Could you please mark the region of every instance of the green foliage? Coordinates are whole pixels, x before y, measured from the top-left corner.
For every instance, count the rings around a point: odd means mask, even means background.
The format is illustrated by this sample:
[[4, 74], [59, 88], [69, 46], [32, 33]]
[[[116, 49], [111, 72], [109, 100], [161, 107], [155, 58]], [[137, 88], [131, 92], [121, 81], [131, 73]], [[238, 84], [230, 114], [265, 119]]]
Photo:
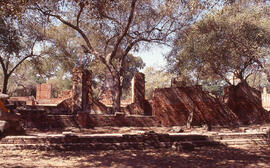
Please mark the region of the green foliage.
[[224, 81], [220, 80], [207, 81], [205, 80], [201, 82], [203, 89], [209, 92], [216, 97], [219, 97], [223, 95], [224, 93], [224, 86], [226, 86], [226, 82], [225, 84]]
[[170, 87], [171, 85], [171, 80], [173, 76], [173, 75], [165, 71], [166, 70], [157, 69], [153, 67], [146, 67], [144, 71], [146, 83], [145, 85], [146, 97], [149, 99], [151, 99], [152, 93], [156, 88], [163, 88]]
[[64, 79], [55, 77], [55, 78], [50, 79], [46, 82], [52, 84], [53, 87], [52, 90], [53, 97], [58, 97], [58, 96], [62, 91], [67, 90], [71, 90], [72, 88], [72, 82], [70, 78], [66, 78]]
[[20, 45], [19, 36], [17, 31], [14, 26], [14, 23], [12, 18], [2, 17], [0, 17], [0, 52], [9, 54], [18, 53], [20, 49], [21, 46]]
[[7, 94], [8, 81], [11, 76], [15, 71], [25, 60], [30, 59], [36, 56], [34, 51], [36, 43], [38, 43], [40, 40], [34, 32], [29, 29], [28, 25], [23, 22], [22, 23], [23, 19], [21, 20], [16, 19], [18, 18], [12, 17], [6, 17], [2, 16], [0, 19], [0, 30], [1, 28], [0, 35], [0, 65], [2, 69], [3, 77], [3, 88], [2, 92]]
[[239, 78], [241, 80], [245, 80], [252, 74], [262, 69], [267, 56], [269, 55], [270, 33], [269, 27], [270, 23], [268, 14], [269, 10], [269, 6], [245, 6], [233, 5], [231, 6], [226, 6], [218, 12], [208, 15], [193, 25], [189, 27], [180, 34], [178, 39], [175, 44], [175, 47], [171, 54], [167, 57], [172, 71], [180, 75], [184, 72], [198, 76], [201, 80], [208, 79], [212, 80], [217, 79], [222, 79], [229, 83], [232, 76]]
[[[48, 28], [46, 32], [42, 32], [41, 28], [35, 27], [46, 40], [47, 38], [47, 44], [41, 48], [41, 53], [48, 55], [41, 58], [35, 59], [31, 61], [35, 66], [36, 71], [41, 74], [46, 78], [51, 78], [61, 71], [66, 74], [71, 74], [72, 68], [75, 66], [80, 64], [80, 61], [84, 61], [85, 54], [81, 46], [85, 43], [80, 36], [77, 36], [75, 31], [69, 27], [63, 24], [56, 26], [52, 26]], [[129, 94], [130, 84], [134, 74], [136, 72], [143, 68], [145, 65], [140, 57], [135, 57], [129, 53], [125, 59], [122, 66], [123, 74], [123, 81], [122, 83], [125, 96]], [[102, 85], [104, 80], [105, 80], [105, 76], [108, 71], [105, 66], [99, 59], [95, 58], [90, 58], [84, 66], [93, 72], [93, 82], [95, 90], [93, 91], [97, 94]], [[91, 42], [96, 45], [101, 40], [96, 34], [96, 37], [90, 38]], [[115, 67], [119, 68], [119, 63], [118, 65], [117, 58], [113, 62]], [[116, 58], [120, 57], [118, 54]]]

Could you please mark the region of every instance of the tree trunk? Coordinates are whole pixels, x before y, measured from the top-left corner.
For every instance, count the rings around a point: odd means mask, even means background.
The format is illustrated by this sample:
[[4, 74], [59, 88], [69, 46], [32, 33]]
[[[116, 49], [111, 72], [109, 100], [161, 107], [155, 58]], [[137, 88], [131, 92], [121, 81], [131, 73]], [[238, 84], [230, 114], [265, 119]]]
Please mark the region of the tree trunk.
[[112, 73], [114, 85], [114, 89], [112, 94], [113, 106], [113, 110], [114, 112], [118, 112], [121, 111], [121, 103], [122, 89], [120, 81], [120, 77], [114, 69], [112, 72]]
[[4, 75], [3, 88], [2, 93], [7, 94], [7, 89], [9, 76], [8, 75], [4, 73]]
[[113, 108], [114, 112], [118, 112], [121, 111], [121, 87], [120, 86], [116, 86], [116, 87], [113, 97], [114, 97], [113, 100]]

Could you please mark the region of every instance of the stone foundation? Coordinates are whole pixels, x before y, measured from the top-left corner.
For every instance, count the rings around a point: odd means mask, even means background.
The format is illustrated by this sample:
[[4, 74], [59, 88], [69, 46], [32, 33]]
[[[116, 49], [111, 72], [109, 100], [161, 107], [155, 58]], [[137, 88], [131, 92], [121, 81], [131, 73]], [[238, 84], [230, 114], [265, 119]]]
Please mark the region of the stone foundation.
[[39, 135], [6, 137], [0, 140], [0, 150], [11, 149], [20, 149], [59, 150], [63, 151], [68, 150], [76, 151], [87, 150], [134, 150], [157, 149], [168, 149], [176, 151], [193, 151], [196, 147], [211, 146], [224, 146], [222, 145], [234, 146], [249, 145], [254, 146], [267, 147], [269, 139], [266, 133], [231, 133], [221, 134], [217, 133], [212, 135], [208, 134], [197, 134], [161, 133], [157, 133], [151, 131], [139, 134], [95, 134], [87, 135], [77, 134], [73, 132], [64, 132], [60, 134]]

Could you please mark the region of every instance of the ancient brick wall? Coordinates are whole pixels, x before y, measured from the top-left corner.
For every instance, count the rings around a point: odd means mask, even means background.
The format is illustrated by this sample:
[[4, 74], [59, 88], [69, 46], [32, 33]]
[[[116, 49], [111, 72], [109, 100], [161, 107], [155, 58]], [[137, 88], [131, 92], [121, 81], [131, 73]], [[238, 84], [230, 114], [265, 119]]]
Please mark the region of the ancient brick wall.
[[36, 86], [36, 100], [43, 99], [50, 99], [52, 96], [52, 84], [40, 84]]
[[189, 115], [189, 114], [193, 113], [193, 119], [191, 124], [194, 125], [208, 124], [215, 125], [231, 125], [237, 124], [238, 120], [237, 116], [227, 107], [222, 104], [219, 100], [211, 96], [207, 93], [202, 90], [201, 86], [192, 86], [190, 87], [185, 87], [163, 88], [157, 89], [153, 92], [152, 99], [153, 105], [152, 105], [154, 117], [160, 122], [163, 126], [186, 125]]
[[125, 108], [125, 112], [132, 115], [148, 115], [148, 116], [152, 115], [152, 109], [150, 103], [146, 100], [145, 99], [145, 75], [142, 73], [139, 72], [135, 73], [133, 78], [132, 81], [132, 103], [130, 104]]
[[72, 80], [72, 112], [78, 111], [81, 110], [86, 111], [84, 110], [89, 110], [91, 105], [93, 101], [91, 85], [92, 75], [90, 71], [82, 68], [83, 67], [75, 67], [72, 72], [73, 73]]
[[[136, 126], [140, 127], [147, 126], [181, 126], [186, 125], [191, 113], [193, 114], [191, 125], [199, 125], [206, 124], [224, 126], [232, 125], [234, 126], [243, 123], [255, 123], [252, 121], [266, 121], [268, 114], [268, 112], [262, 108], [262, 105], [259, 92], [243, 84], [242, 84], [225, 89], [225, 95], [223, 99], [225, 103], [216, 98], [212, 97], [208, 92], [203, 91], [201, 86], [177, 87], [156, 89], [153, 93], [151, 104], [148, 101], [144, 100], [144, 105], [143, 112], [138, 110], [142, 104], [140, 101], [135, 102], [127, 106], [122, 108], [123, 115], [103, 115], [106, 114], [111, 114], [110, 109], [99, 102], [94, 100], [92, 101], [91, 108], [86, 111], [79, 110], [76, 115], [44, 115], [36, 117], [33, 117], [36, 113], [31, 114], [31, 117], [27, 117], [26, 122], [35, 123], [33, 127], [52, 128], [60, 128], [78, 126], [84, 128], [99, 126]], [[71, 102], [75, 99], [69, 98], [59, 104], [55, 109], [65, 111], [70, 108]], [[148, 112], [150, 116], [145, 116]], [[82, 93], [78, 94], [82, 97]], [[153, 110], [153, 117], [151, 115]], [[82, 87], [80, 91], [82, 92]]]
[[162, 126], [155, 119], [155, 118], [148, 116], [126, 116], [104, 115], [98, 115], [90, 114], [86, 112], [80, 112], [76, 115], [44, 115], [44, 113], [40, 113], [37, 109], [37, 111], [32, 111], [24, 112], [23, 119], [25, 128], [51, 129], [62, 129], [70, 127], [78, 127], [83, 128], [102, 127], [107, 126], [122, 127], [122, 126], [129, 127], [129, 126], [136, 127], [141, 127]]
[[135, 103], [139, 104], [145, 100], [145, 75], [142, 73], [139, 72], [135, 73], [133, 78], [132, 81], [132, 103]]
[[260, 123], [269, 121], [269, 112], [267, 111], [262, 107], [261, 92], [255, 89], [250, 87], [246, 82], [242, 82], [234, 86], [230, 86], [224, 89], [224, 99], [223, 97], [224, 102], [238, 117], [240, 122], [243, 124]]
[[64, 90], [59, 94], [58, 98], [65, 99], [73, 97], [72, 96], [72, 91], [70, 90]]

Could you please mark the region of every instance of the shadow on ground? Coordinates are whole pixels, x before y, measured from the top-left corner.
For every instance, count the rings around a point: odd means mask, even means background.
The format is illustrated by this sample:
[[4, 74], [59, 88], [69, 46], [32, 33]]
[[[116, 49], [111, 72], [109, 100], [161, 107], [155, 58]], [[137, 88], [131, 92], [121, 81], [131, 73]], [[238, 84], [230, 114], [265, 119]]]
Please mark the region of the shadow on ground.
[[[110, 167], [125, 168], [129, 167], [140, 168], [142, 167], [147, 168], [179, 168], [184, 167], [188, 168], [193, 167], [197, 168], [236, 167], [270, 167], [270, 149], [269, 144], [264, 146], [257, 145], [239, 146], [242, 148], [235, 148], [226, 146], [221, 144], [218, 144], [214, 146], [207, 146], [197, 147], [193, 150], [154, 149], [140, 150], [90, 150], [80, 150], [76, 149], [72, 150], [46, 150], [48, 151], [40, 150], [24, 150], [0, 149], [0, 167], [106, 167]], [[268, 131], [268, 138], [270, 134]], [[208, 136], [201, 136], [206, 138]]]
[[251, 147], [247, 147], [247, 149], [238, 149], [219, 145], [221, 146], [209, 147], [204, 147], [196, 148], [192, 151], [186, 151], [160, 150], [155, 149], [149, 150], [133, 150], [99, 151], [49, 151], [27, 150], [16, 150], [18, 151], [10, 150], [2, 151], [0, 157], [3, 158], [0, 162], [0, 167], [68, 167], [132, 167], [139, 168], [144, 167], [155, 168], [160, 167], [164, 168], [169, 167], [223, 167], [269, 167], [270, 163], [270, 148]]

